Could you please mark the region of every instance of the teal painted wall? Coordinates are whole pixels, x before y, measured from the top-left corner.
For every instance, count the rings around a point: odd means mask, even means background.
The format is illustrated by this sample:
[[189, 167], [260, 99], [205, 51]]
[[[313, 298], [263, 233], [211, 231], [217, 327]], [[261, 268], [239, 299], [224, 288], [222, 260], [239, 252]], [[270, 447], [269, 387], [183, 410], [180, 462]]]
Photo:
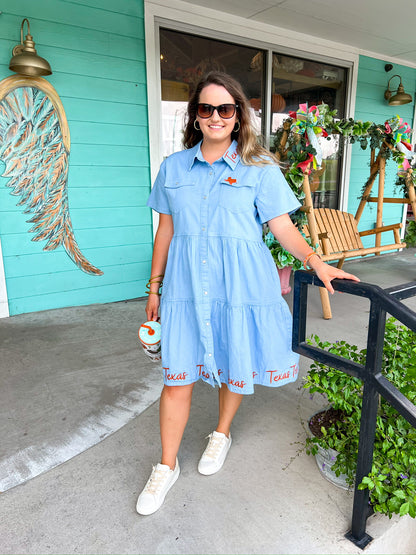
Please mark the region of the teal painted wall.
[[24, 16], [29, 19], [38, 54], [49, 61], [53, 74], [47, 78], [59, 94], [67, 115], [71, 137], [68, 184], [70, 213], [76, 239], [81, 250], [88, 260], [104, 272], [104, 276], [91, 276], [78, 269], [61, 247], [51, 252], [43, 251], [44, 242], [32, 243], [26, 216], [16, 204], [19, 198], [11, 196], [5, 178], [0, 178], [0, 229], [10, 313], [15, 314], [67, 306], [117, 301], [142, 296], [150, 269], [152, 238], [151, 212], [145, 205], [150, 187], [144, 32], [144, 11], [143, 0], [13, 0], [7, 0], [1, 5], [0, 26], [0, 80], [10, 75], [8, 66], [13, 46], [20, 42], [20, 26]]
[[[393, 75], [397, 74], [401, 76], [405, 91], [415, 99], [416, 79], [416, 69], [395, 64], [392, 70], [386, 73], [384, 67], [387, 62], [369, 57], [360, 56], [359, 64], [355, 118], [364, 121], [372, 121], [382, 124], [391, 117], [398, 115], [406, 121], [413, 129], [414, 102], [400, 106], [389, 106], [384, 96], [388, 81]], [[354, 145], [352, 154], [349, 193], [348, 211], [355, 214], [362, 188], [370, 174], [369, 164], [370, 158], [370, 149], [362, 151], [358, 145]], [[397, 165], [393, 160], [388, 160], [386, 168], [385, 197], [399, 196], [394, 191], [394, 184], [396, 179]], [[385, 204], [383, 212], [383, 223], [388, 225], [402, 221], [403, 205]], [[359, 223], [359, 230], [374, 229], [376, 220], [376, 203], [368, 203]], [[389, 244], [394, 242], [392, 232], [383, 234], [382, 244]], [[397, 77], [391, 80], [391, 89], [396, 91], [400, 81]], [[374, 238], [364, 238], [363, 243], [367, 246], [374, 246]], [[371, 196], [377, 196], [377, 180]]]

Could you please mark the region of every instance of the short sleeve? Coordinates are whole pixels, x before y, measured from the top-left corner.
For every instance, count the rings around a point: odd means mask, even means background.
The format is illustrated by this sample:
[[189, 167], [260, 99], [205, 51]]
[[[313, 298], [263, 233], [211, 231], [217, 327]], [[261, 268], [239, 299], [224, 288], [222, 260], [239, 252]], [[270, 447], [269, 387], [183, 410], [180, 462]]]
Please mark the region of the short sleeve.
[[261, 223], [265, 223], [271, 219], [287, 213], [290, 214], [298, 210], [301, 205], [292, 191], [279, 167], [275, 164], [270, 166], [262, 167], [262, 176], [259, 184], [255, 202], [259, 217]]
[[170, 215], [171, 213], [168, 200], [166, 193], [165, 187], [166, 171], [166, 162], [164, 161], [161, 166], [152, 189], [149, 197], [147, 201], [147, 206], [148, 206], [157, 212]]

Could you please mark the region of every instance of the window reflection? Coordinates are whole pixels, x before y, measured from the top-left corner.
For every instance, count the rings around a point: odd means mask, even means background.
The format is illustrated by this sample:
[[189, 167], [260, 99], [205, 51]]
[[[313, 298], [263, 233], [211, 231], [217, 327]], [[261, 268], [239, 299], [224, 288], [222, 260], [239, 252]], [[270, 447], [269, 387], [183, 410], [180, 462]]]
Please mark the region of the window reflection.
[[[268, 51], [167, 29], [160, 29], [160, 57], [161, 77], [163, 157], [182, 149], [182, 135], [187, 102], [201, 76], [212, 70], [225, 71], [237, 79], [242, 85], [252, 107], [253, 121], [260, 142], [266, 134], [264, 130], [269, 129], [270, 140], [269, 149], [275, 150], [275, 133], [291, 111], [296, 111], [300, 104], [306, 103], [310, 106], [315, 104], [326, 103], [332, 109], [336, 109], [340, 118], [344, 117], [347, 72], [344, 68], [303, 58], [272, 53], [272, 74], [268, 76], [271, 84], [271, 118], [266, 123], [264, 106], [266, 75], [266, 61]], [[339, 155], [339, 142], [337, 137], [332, 137], [330, 141], [320, 138], [324, 159], [323, 167], [311, 177], [312, 181], [314, 204], [318, 207], [338, 207], [338, 192], [340, 180], [341, 163]]]
[[252, 106], [253, 122], [259, 138], [264, 128], [263, 113], [262, 107], [264, 86], [264, 69], [265, 57], [264, 52], [257, 49], [166, 29], [160, 29], [160, 52], [162, 112], [163, 156], [165, 157], [182, 148], [182, 133], [188, 100], [200, 78], [209, 71], [216, 70], [228, 73], [237, 79], [241, 84]]
[[[270, 124], [270, 148], [275, 150], [275, 134], [277, 130], [288, 116], [289, 111], [297, 111], [300, 104], [306, 103], [310, 106], [324, 103], [329, 105], [330, 109], [336, 109], [339, 117], [344, 117], [345, 107], [346, 69], [305, 59], [273, 53], [271, 110], [272, 116]], [[338, 137], [331, 137], [331, 139], [319, 138], [323, 154], [323, 163], [321, 169], [311, 174], [311, 186], [313, 193], [313, 200], [315, 207], [338, 208], [338, 185], [340, 181], [341, 162], [339, 154], [339, 142]]]

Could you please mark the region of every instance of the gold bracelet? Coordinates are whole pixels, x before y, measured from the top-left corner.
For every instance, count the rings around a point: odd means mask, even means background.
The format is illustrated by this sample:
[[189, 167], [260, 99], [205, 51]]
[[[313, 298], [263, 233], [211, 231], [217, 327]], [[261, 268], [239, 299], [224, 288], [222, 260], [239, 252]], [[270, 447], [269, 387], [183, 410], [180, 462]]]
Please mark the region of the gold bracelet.
[[158, 292], [148, 291], [144, 292], [149, 295], [150, 294], [154, 294], [160, 296], [162, 295]]
[[309, 269], [307, 267], [308, 260], [314, 255], [318, 256], [321, 260], [321, 256], [317, 253], [315, 251], [311, 251], [305, 258], [303, 262], [303, 266], [305, 270]]
[[150, 290], [150, 286], [155, 283], [159, 283], [161, 285], [158, 287], [161, 287], [163, 283], [163, 281], [159, 280], [157, 281], [150, 281], [146, 284], [146, 288], [149, 288]]
[[[162, 278], [164, 277], [163, 273], [162, 275], [152, 276], [149, 280], [146, 285], [146, 289], [148, 289], [149, 291], [146, 291], [146, 293], [150, 293], [150, 288], [151, 284], [157, 283], [161, 285], [159, 285], [159, 291], [163, 284], [163, 279], [159, 279], [157, 278]], [[160, 292], [156, 294], [159, 294], [160, 296]]]

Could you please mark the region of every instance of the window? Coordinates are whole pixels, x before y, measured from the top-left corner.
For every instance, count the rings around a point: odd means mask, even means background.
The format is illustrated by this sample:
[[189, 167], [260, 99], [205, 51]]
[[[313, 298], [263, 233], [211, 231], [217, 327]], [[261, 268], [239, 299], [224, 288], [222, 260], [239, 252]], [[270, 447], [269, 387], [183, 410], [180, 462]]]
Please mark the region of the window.
[[[163, 154], [164, 158], [182, 147], [182, 133], [187, 102], [194, 87], [204, 73], [211, 70], [225, 71], [235, 77], [242, 85], [252, 107], [253, 121], [260, 140], [268, 142], [269, 148], [274, 151], [275, 132], [291, 110], [296, 111], [301, 103], [316, 104], [323, 102], [329, 105], [331, 109], [337, 109], [340, 118], [345, 116], [345, 104], [347, 69], [325, 63], [278, 53], [272, 51], [161, 28], [160, 33], [160, 57], [161, 79]], [[335, 139], [321, 141], [324, 158], [322, 171], [316, 172], [312, 183], [315, 206], [337, 207], [341, 165], [339, 155], [339, 142]], [[266, 71], [269, 55], [272, 59], [271, 76]], [[270, 110], [264, 110], [265, 102], [270, 102]]]
[[163, 147], [163, 153], [164, 157], [182, 148], [182, 132], [188, 99], [202, 75], [212, 70], [222, 71], [228, 73], [237, 79], [242, 85], [246, 96], [250, 99], [258, 99], [258, 107], [260, 111], [253, 111], [253, 119], [259, 136], [263, 134], [264, 124], [261, 114], [262, 93], [264, 89], [264, 72], [253, 72], [251, 68], [251, 61], [258, 55], [262, 68], [264, 64], [264, 53], [257, 49], [165, 29], [160, 29], [160, 51]]
[[[270, 149], [275, 149], [274, 139], [276, 131], [290, 111], [296, 111], [300, 104], [317, 105], [324, 103], [332, 109], [337, 109], [337, 115], [341, 118], [345, 116], [345, 101], [347, 69], [306, 59], [273, 53], [272, 78], [270, 137]], [[313, 192], [313, 200], [315, 207], [338, 208], [338, 185], [340, 181], [341, 164], [338, 137], [331, 136], [331, 141], [320, 137], [319, 142], [322, 150], [323, 158], [322, 168], [314, 173], [311, 183], [311, 188]]]

